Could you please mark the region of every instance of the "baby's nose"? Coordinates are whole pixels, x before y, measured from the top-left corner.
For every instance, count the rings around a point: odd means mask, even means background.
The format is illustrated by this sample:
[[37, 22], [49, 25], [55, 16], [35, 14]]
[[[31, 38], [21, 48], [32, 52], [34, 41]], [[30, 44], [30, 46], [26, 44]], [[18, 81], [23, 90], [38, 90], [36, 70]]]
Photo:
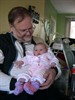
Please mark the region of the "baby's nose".
[[38, 51], [38, 55], [40, 55], [40, 53]]

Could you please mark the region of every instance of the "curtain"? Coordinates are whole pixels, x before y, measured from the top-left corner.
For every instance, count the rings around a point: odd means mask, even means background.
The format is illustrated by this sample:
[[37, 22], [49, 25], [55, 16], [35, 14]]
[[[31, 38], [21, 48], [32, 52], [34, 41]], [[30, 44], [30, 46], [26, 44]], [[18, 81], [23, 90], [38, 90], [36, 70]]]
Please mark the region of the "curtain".
[[65, 29], [65, 37], [70, 37], [70, 32], [71, 22], [71, 18], [66, 18], [65, 20], [66, 24]]

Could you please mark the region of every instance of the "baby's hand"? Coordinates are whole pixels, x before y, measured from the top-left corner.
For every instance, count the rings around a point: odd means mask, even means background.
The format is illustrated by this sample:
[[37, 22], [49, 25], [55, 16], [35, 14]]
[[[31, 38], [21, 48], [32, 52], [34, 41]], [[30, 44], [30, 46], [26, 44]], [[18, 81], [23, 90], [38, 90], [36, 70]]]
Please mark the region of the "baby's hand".
[[15, 67], [21, 68], [24, 63], [23, 61], [17, 61], [13, 63], [17, 66]]

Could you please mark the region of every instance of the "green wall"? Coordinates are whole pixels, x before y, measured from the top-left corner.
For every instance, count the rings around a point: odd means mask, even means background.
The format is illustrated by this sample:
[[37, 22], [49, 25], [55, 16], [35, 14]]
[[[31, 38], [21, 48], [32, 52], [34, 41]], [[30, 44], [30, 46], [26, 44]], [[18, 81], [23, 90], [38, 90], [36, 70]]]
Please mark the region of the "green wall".
[[63, 38], [65, 35], [65, 23], [66, 25], [65, 21], [66, 22], [65, 18], [66, 20], [66, 17], [75, 17], [75, 14], [63, 14], [65, 13], [61, 14], [58, 13], [57, 16], [57, 26], [56, 31], [61, 34], [62, 34]]
[[56, 10], [52, 5], [50, 1], [51, 0], [45, 0], [45, 7], [44, 12], [45, 10], [44, 15], [45, 13], [45, 19], [50, 19], [51, 15], [52, 16], [56, 19], [57, 19], [57, 11]]
[[65, 32], [65, 16], [62, 14], [57, 14], [57, 23], [56, 32], [57, 32], [63, 35], [61, 36], [64, 36]]
[[52, 16], [56, 19], [56, 32], [60, 33], [61, 34], [63, 35], [59, 35], [63, 37], [65, 36], [65, 17], [68, 16], [75, 16], [75, 14], [70, 14], [58, 13], [51, 3], [50, 0], [45, 0], [45, 17], [46, 19], [50, 19], [51, 15]]

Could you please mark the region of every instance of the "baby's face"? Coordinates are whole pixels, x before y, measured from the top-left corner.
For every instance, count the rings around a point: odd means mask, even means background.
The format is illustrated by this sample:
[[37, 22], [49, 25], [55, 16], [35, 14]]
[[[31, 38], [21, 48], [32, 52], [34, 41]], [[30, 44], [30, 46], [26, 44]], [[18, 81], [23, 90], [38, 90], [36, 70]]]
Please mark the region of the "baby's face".
[[47, 52], [47, 50], [45, 46], [41, 44], [37, 45], [36, 45], [34, 49], [34, 54], [35, 56], [42, 55], [42, 54]]

